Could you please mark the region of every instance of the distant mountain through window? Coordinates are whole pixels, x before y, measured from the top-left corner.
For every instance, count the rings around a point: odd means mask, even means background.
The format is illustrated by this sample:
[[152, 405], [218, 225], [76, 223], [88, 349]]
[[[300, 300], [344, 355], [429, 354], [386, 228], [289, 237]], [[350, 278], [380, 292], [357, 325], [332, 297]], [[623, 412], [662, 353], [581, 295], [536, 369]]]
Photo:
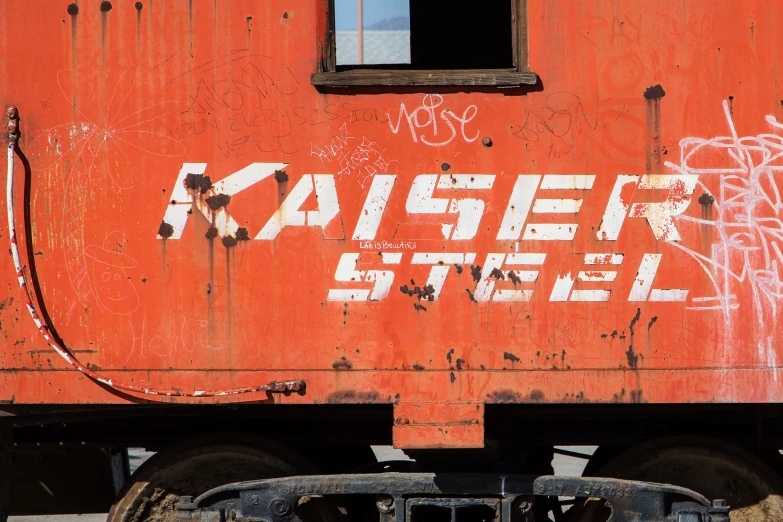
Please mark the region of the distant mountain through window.
[[[400, 18], [410, 18], [410, 0], [362, 0], [363, 12], [363, 24], [365, 30], [408, 30], [410, 22], [406, 22], [405, 28], [376, 29], [377, 24]], [[345, 31], [358, 30], [358, 8], [359, 2], [355, 0], [334, 0], [335, 10], [335, 25], [337, 31]]]
[[384, 19], [369, 25], [365, 26], [365, 30], [392, 31], [405, 31], [410, 30], [410, 18], [406, 16], [401, 17], [396, 17]]

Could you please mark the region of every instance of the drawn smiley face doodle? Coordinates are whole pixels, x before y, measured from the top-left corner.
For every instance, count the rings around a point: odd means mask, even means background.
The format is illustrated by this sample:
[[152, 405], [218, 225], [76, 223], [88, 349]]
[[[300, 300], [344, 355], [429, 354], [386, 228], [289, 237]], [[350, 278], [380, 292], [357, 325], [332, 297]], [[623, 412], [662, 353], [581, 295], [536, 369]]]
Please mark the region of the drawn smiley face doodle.
[[126, 243], [124, 233], [120, 231], [113, 231], [106, 236], [102, 246], [94, 245], [87, 246], [85, 254], [89, 264], [92, 284], [97, 301], [101, 309], [117, 315], [130, 315], [138, 308], [139, 302], [138, 294], [126, 271], [137, 266], [136, 260], [122, 252]]

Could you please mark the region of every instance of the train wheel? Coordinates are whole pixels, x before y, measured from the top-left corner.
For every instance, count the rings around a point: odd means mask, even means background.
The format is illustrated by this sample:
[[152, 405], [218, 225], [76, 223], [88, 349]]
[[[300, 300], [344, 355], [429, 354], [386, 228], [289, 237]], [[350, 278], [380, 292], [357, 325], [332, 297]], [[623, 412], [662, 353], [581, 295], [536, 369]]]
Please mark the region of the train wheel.
[[[664, 439], [636, 446], [620, 454], [596, 472], [594, 476], [599, 476], [671, 484], [692, 489], [711, 499], [725, 498], [731, 507], [730, 522], [775, 522], [783, 520], [783, 481], [777, 473], [755, 455], [741, 448], [713, 439], [691, 437]], [[589, 501], [583, 505], [574, 507], [568, 522], [598, 522], [607, 520], [609, 512], [601, 502]]]
[[109, 514], [107, 522], [174, 522], [176, 518], [176, 505], [181, 495], [190, 495], [194, 497], [215, 487], [234, 482], [294, 475], [311, 474], [315, 471], [311, 464], [288, 449], [277, 444], [250, 436], [232, 435], [226, 436], [217, 435], [192, 439], [156, 454], [140, 467], [120, 494]]

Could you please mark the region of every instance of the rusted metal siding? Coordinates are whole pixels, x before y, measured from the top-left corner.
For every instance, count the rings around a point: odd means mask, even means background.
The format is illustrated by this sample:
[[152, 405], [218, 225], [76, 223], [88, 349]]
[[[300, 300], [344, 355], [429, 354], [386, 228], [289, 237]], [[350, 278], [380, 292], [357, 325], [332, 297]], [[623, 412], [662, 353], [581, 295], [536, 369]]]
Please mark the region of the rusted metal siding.
[[[0, 4], [0, 91], [2, 102], [19, 106], [22, 135], [19, 146], [30, 167], [18, 158], [17, 203], [19, 224], [25, 195], [28, 232], [18, 231], [34, 289], [56, 333], [81, 361], [111, 379], [146, 387], [202, 392], [304, 378], [307, 390], [294, 394], [151, 400], [313, 403], [380, 402], [397, 404], [395, 442], [403, 447], [481, 445], [485, 402], [762, 402], [783, 400], [777, 384], [782, 250], [780, 185], [783, 97], [779, 90], [783, 6], [775, 2], [681, 1], [608, 2], [529, 0], [529, 62], [542, 81], [532, 89], [383, 89], [319, 92], [309, 84], [326, 20], [323, 1], [78, 1], [33, 1]], [[11, 258], [4, 256], [0, 319], [3, 337], [1, 400], [25, 403], [99, 403], [143, 400], [96, 384], [72, 370], [46, 346], [22, 306]]]

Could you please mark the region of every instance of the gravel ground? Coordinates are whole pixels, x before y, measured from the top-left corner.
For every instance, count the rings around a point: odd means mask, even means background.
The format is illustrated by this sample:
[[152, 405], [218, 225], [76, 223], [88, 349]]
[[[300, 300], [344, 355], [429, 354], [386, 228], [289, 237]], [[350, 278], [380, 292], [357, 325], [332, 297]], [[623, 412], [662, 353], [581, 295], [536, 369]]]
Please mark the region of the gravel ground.
[[[10, 517], [9, 522], [102, 522], [106, 520], [107, 514], [85, 514], [81, 515], [63, 515], [29, 516]], [[556, 474], [567, 476], [580, 476], [587, 461], [580, 459], [556, 454], [553, 463]], [[401, 450], [396, 450], [390, 447], [372, 447], [379, 461], [408, 459]], [[141, 449], [133, 449], [129, 451], [131, 472], [135, 471], [152, 454]], [[580, 453], [591, 454], [595, 451], [595, 447], [572, 446], [563, 448]]]

